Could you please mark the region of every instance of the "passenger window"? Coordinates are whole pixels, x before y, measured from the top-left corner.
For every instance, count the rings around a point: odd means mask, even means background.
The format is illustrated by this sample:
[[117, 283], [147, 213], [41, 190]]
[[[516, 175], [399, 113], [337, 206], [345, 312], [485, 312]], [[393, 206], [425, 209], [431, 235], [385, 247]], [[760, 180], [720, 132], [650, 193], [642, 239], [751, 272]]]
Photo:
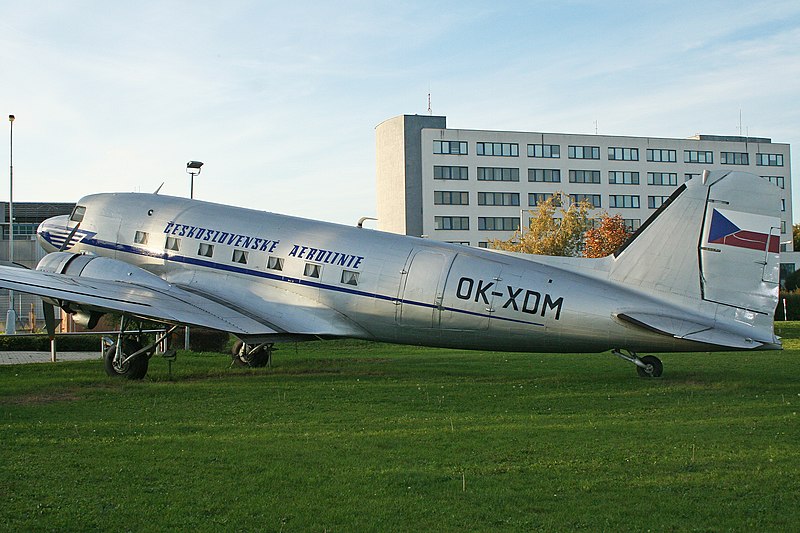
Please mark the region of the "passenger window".
[[282, 271], [283, 269], [284, 259], [279, 257], [269, 256], [267, 263], [267, 268], [273, 270]]
[[199, 243], [198, 255], [208, 257], [213, 257], [213, 252], [214, 246], [206, 243]]
[[341, 283], [349, 285], [358, 286], [358, 281], [359, 273], [353, 271], [343, 270], [341, 278]]
[[304, 276], [315, 278], [320, 278], [321, 274], [321, 265], [316, 264], [312, 263], [305, 263]]
[[134, 238], [134, 242], [135, 244], [139, 244], [146, 245], [148, 241], [149, 234], [147, 232], [137, 231], [136, 230]]
[[165, 248], [168, 250], [179, 251], [180, 247], [180, 238], [177, 238], [169, 236], [166, 239]]
[[232, 258], [233, 262], [243, 264], [247, 264], [248, 252], [243, 250], [234, 249]]

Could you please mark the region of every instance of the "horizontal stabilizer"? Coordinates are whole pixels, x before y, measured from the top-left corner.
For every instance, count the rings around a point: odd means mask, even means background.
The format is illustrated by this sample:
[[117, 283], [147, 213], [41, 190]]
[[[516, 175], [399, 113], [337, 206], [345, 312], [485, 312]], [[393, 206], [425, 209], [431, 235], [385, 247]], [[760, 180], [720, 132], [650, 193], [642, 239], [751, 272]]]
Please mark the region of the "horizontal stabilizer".
[[685, 318], [681, 318], [649, 313], [627, 312], [615, 314], [616, 318], [628, 323], [651, 331], [681, 339], [730, 348], [749, 349], [757, 348], [765, 344], [771, 344], [775, 341], [771, 339], [758, 340], [741, 334], [716, 327], [711, 321], [707, 323], [701, 319], [696, 320]]

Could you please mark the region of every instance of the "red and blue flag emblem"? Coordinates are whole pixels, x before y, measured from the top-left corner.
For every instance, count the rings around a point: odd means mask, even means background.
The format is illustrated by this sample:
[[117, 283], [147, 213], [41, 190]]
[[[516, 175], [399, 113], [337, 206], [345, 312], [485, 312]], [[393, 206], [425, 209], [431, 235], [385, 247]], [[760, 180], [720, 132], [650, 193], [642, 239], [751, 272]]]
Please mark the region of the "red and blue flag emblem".
[[[731, 211], [726, 211], [724, 215], [720, 210], [714, 209], [711, 221], [708, 239], [709, 243], [727, 245], [742, 248], [779, 253], [780, 236], [776, 234], [771, 234], [772, 229], [778, 220], [771, 217]], [[768, 231], [757, 231], [762, 228]], [[757, 229], [743, 229], [745, 228], [759, 228]]]

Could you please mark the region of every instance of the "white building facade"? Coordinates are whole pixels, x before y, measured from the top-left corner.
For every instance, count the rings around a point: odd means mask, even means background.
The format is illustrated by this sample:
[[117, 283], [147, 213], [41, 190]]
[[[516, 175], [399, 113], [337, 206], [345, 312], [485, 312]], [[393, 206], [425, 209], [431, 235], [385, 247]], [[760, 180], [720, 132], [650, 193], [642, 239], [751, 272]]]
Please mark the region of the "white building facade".
[[[448, 129], [443, 116], [403, 115], [386, 120], [376, 127], [378, 228], [383, 230], [484, 248], [491, 239], [509, 239], [522, 224], [524, 230], [537, 203], [553, 195], [560, 195], [565, 205], [572, 201], [587, 200], [593, 207], [592, 216], [605, 212], [623, 217], [629, 229], [635, 230], [685, 181], [700, 176], [704, 169], [742, 171], [761, 176], [782, 190], [781, 211], [781, 252], [792, 252], [792, 226], [790, 146], [767, 138], [703, 135], [683, 139], [528, 132]], [[783, 270], [794, 271], [794, 266], [789, 254], [784, 254], [786, 261]]]

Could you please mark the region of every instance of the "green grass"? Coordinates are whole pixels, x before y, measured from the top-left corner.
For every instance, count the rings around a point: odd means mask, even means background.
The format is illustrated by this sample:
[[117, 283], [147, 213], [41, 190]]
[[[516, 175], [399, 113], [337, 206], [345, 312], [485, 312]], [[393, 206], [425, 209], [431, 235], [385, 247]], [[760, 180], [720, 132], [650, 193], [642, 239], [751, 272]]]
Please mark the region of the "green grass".
[[800, 323], [777, 323], [776, 328], [786, 339], [784, 352], [664, 354], [665, 376], [658, 380], [638, 379], [634, 367], [608, 354], [574, 355], [488, 353], [428, 349], [349, 341], [284, 345], [271, 369], [241, 370], [217, 354], [180, 354], [170, 374], [165, 360], [152, 359], [149, 377], [141, 383], [105, 378], [100, 361], [0, 366], [0, 531], [116, 530], [423, 531], [630, 530], [748, 531], [793, 530], [800, 520]]

